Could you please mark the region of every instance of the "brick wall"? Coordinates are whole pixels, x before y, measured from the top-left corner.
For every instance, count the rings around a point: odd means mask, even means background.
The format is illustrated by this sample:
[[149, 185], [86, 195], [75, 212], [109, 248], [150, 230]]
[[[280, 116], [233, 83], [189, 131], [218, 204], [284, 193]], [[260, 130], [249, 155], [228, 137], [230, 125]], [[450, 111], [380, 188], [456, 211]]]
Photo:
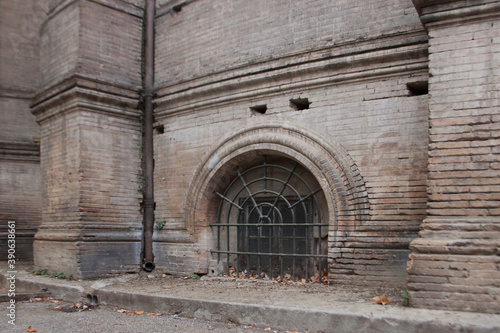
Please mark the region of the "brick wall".
[[171, 2], [158, 1], [160, 17], [156, 20], [157, 42], [155, 79], [158, 86], [172, 85], [209, 74], [220, 73], [229, 69], [247, 66], [254, 63], [266, 63], [273, 59], [325, 48], [323, 56], [328, 56], [332, 46], [367, 39], [376, 39], [382, 35], [390, 35], [401, 32], [413, 31], [421, 27], [414, 9], [409, 1], [394, 0], [386, 1], [373, 0], [363, 1], [363, 5], [347, 0], [331, 2], [327, 1], [300, 1], [278, 0], [274, 1], [256, 0], [252, 1], [239, 0], [230, 2], [218, 1], [194, 1], [183, 7], [181, 11], [173, 15]]
[[[204, 188], [194, 182], [200, 166], [211, 158], [208, 154], [220, 143], [237, 141], [239, 132], [245, 129], [268, 125], [300, 127], [313, 136], [320, 135], [328, 142], [342, 147], [365, 186], [369, 209], [367, 215], [351, 207], [342, 212], [347, 217], [330, 218], [329, 254], [331, 281], [344, 284], [405, 286], [409, 242], [415, 238], [425, 214], [426, 200], [428, 129], [427, 95], [414, 96], [407, 89], [406, 83], [427, 80], [426, 37], [414, 8], [407, 1], [374, 1], [361, 5], [350, 2], [335, 3], [318, 1], [314, 3], [284, 1], [248, 3], [243, 2], [195, 1], [185, 6], [174, 15], [161, 6], [155, 30], [169, 33], [158, 33], [156, 51], [157, 105], [155, 119], [158, 130], [155, 136], [155, 181], [156, 221], [167, 225], [155, 235], [158, 264], [169, 266], [167, 253], [174, 251], [173, 243], [187, 237], [198, 245], [183, 251], [184, 261], [176, 264], [176, 271], [191, 272], [206, 266], [214, 245], [208, 224], [214, 222], [214, 216], [189, 212], [196, 204], [211, 197], [191, 190]], [[309, 98], [311, 105], [308, 110], [296, 111], [290, 105], [290, 98]], [[272, 155], [274, 146], [264, 133], [260, 147]], [[287, 156], [297, 160], [310, 153], [297, 148]], [[251, 106], [267, 104], [267, 111], [263, 115], [250, 111]], [[262, 129], [270, 137], [278, 137], [279, 133]], [[339, 194], [337, 204], [346, 199]], [[318, 156], [318, 167], [324, 162]]]
[[428, 216], [424, 221], [420, 235], [411, 245], [412, 252], [409, 268], [412, 303], [417, 306], [495, 313], [500, 313], [498, 298], [500, 294], [499, 283], [499, 218], [500, 211], [499, 190], [499, 109], [499, 90], [498, 69], [500, 62], [499, 34], [499, 1], [480, 1], [464, 4], [455, 0], [440, 6], [422, 0], [421, 5], [422, 20], [429, 31], [430, 111], [428, 206]]
[[41, 197], [40, 168], [39, 164], [40, 156], [38, 140], [39, 136], [39, 129], [34, 116], [30, 114], [29, 104], [36, 89], [39, 76], [38, 60], [39, 30], [47, 11], [47, 1], [22, 1], [1, 1], [0, 6], [0, 29], [2, 36], [0, 58], [0, 240], [0, 256], [4, 261], [7, 247], [6, 236], [7, 221], [11, 220], [16, 221], [16, 255], [18, 259], [29, 259], [32, 255], [32, 246], [33, 236], [36, 231], [41, 219]]

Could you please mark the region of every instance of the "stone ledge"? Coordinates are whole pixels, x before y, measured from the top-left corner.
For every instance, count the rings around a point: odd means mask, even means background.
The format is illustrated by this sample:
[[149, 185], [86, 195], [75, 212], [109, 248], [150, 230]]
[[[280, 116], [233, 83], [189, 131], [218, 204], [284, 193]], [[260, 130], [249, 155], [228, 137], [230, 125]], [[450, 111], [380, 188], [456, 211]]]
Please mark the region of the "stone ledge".
[[14, 142], [0, 141], [0, 160], [11, 160], [29, 162], [40, 162], [40, 147], [39, 143]]
[[462, 21], [466, 18], [477, 17], [483, 18], [487, 16], [496, 17], [500, 16], [500, 2], [488, 0], [466, 1], [462, 1], [450, 0], [446, 1], [438, 0], [412, 0], [420, 16], [422, 23], [426, 24], [444, 21]]

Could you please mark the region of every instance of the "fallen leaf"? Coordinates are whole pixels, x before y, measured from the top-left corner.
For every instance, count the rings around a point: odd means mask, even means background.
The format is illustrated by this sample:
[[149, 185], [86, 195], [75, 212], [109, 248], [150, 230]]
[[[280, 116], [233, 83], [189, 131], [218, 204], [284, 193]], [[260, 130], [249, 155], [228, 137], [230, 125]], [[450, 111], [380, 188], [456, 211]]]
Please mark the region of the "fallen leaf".
[[133, 316], [136, 314], [133, 312], [127, 312], [126, 315], [129, 316]]
[[80, 310], [78, 311], [81, 312], [86, 310], [90, 311], [92, 310], [91, 307], [85, 304], [84, 304]]
[[153, 317], [161, 316], [164, 314], [160, 313], [149, 313], [146, 315]]
[[134, 311], [135, 314], [140, 315], [144, 313], [144, 311]]
[[54, 310], [62, 310], [62, 306], [57, 306], [52, 309]]
[[155, 278], [155, 276], [153, 275], [148, 275], [147, 277], [150, 279]]
[[271, 328], [265, 328], [264, 331], [271, 331]]
[[27, 330], [27, 332], [37, 332], [37, 330], [35, 329], [30, 325]]
[[386, 297], [386, 296], [385, 292], [382, 296], [378, 296], [373, 298], [376, 302], [378, 304], [386, 305], [386, 304], [390, 303], [391, 299], [391, 298]]
[[256, 327], [253, 325], [248, 325], [243, 328], [250, 329]]
[[116, 310], [116, 312], [121, 313], [125, 313], [128, 311], [124, 309], [118, 309], [120, 310]]

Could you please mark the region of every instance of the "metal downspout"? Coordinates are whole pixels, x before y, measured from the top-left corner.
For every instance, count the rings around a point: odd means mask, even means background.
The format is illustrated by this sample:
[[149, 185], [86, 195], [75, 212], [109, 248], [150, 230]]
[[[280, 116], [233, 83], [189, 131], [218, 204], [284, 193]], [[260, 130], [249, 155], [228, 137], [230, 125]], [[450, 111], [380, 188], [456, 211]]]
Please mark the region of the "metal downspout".
[[146, 0], [145, 15], [145, 22], [144, 83], [144, 143], [143, 147], [144, 161], [144, 197], [143, 201], [144, 223], [143, 255], [142, 266], [144, 270], [149, 272], [154, 269], [153, 240], [154, 212], [155, 206], [153, 188], [153, 171], [154, 167], [153, 144], [153, 100], [154, 78], [154, 27], [155, 5], [155, 0]]

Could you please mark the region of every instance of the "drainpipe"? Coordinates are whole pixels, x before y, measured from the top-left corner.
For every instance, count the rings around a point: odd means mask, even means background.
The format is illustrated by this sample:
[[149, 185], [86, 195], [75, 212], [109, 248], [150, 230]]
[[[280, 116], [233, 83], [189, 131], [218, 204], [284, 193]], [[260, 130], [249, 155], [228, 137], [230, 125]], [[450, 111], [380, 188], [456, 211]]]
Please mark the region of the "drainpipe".
[[153, 188], [153, 170], [154, 166], [153, 151], [153, 100], [154, 78], [154, 28], [155, 0], [146, 0], [145, 15], [145, 38], [144, 87], [144, 143], [143, 147], [144, 167], [144, 197], [143, 201], [144, 223], [143, 255], [142, 266], [145, 271], [150, 272], [154, 269], [153, 240], [154, 214], [155, 206]]

